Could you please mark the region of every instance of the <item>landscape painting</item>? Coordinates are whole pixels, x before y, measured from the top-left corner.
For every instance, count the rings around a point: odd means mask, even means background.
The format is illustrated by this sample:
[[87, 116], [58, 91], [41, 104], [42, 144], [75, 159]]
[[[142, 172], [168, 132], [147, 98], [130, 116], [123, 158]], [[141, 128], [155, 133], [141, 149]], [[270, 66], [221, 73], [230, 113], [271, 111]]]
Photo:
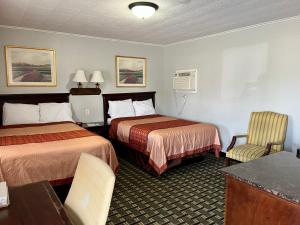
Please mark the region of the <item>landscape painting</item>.
[[41, 49], [24, 47], [14, 46], [5, 46], [6, 58], [7, 82], [7, 86], [56, 86], [55, 50], [49, 49]]
[[116, 73], [117, 87], [145, 87], [146, 85], [146, 58], [133, 57], [123, 56], [116, 56]]

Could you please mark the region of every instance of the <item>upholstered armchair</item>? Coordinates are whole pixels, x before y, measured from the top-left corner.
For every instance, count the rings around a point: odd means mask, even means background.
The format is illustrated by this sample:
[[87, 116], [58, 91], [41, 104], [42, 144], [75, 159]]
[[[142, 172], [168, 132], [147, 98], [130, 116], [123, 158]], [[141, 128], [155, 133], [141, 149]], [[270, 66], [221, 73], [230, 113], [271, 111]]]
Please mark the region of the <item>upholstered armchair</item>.
[[[252, 112], [251, 115], [248, 128], [248, 135], [241, 135], [233, 136], [231, 143], [227, 149], [225, 162], [226, 166], [230, 166], [230, 161], [231, 159], [242, 162], [245, 162], [256, 159], [263, 156], [283, 150], [287, 127], [288, 121], [288, 116], [282, 114], [271, 112]], [[234, 147], [236, 142], [237, 138], [246, 138], [246, 144]]]

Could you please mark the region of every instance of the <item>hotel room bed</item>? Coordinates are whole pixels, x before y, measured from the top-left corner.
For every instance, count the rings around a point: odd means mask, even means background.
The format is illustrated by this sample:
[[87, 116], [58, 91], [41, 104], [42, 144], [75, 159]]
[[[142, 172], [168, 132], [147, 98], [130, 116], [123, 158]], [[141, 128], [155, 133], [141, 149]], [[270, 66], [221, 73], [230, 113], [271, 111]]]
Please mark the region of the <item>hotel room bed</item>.
[[[14, 186], [44, 180], [49, 180], [54, 186], [71, 182], [73, 176], [75, 172], [78, 160], [81, 152], [87, 152], [96, 156], [102, 159], [111, 167], [114, 172], [118, 167], [118, 161], [112, 144], [106, 139], [86, 130], [73, 122], [60, 122], [56, 123], [50, 123], [0, 126], [0, 181], [5, 180], [10, 186]], [[46, 100], [41, 99], [41, 93], [36, 98], [37, 102], [44, 102], [48, 101], [53, 102], [58, 99], [52, 96]], [[21, 100], [11, 101], [15, 96], [5, 96], [1, 95], [0, 101], [4, 99], [9, 102], [18, 102]], [[34, 103], [31, 101], [26, 101], [26, 103]], [[28, 96], [24, 97], [28, 99]]]
[[[216, 157], [219, 157], [221, 147], [217, 128], [213, 125], [204, 123], [200, 123], [156, 114], [156, 115], [129, 117], [112, 119], [110, 123], [109, 134], [110, 138], [116, 140], [124, 146], [128, 147], [132, 150], [145, 156], [143, 160], [138, 159], [140, 165], [145, 168], [145, 165], [141, 165], [147, 163], [156, 174], [161, 174], [173, 165], [178, 165], [184, 158], [196, 156], [200, 154], [212, 151], [215, 153]], [[151, 98], [154, 104], [154, 92], [144, 92], [140, 93], [110, 94], [104, 94], [104, 116], [108, 112], [106, 107], [108, 107], [107, 102], [110, 101], [130, 98], [134, 100], [146, 100]], [[108, 119], [108, 114], [103, 122], [107, 123]]]

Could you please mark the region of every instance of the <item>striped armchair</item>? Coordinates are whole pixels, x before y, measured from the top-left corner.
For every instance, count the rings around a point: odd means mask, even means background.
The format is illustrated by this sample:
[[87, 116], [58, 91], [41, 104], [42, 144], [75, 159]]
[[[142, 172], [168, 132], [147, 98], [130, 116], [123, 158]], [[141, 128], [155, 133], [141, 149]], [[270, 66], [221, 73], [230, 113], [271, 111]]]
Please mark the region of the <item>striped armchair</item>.
[[[241, 135], [233, 136], [231, 143], [227, 149], [225, 162], [226, 166], [230, 166], [230, 161], [231, 159], [243, 162], [245, 162], [256, 159], [263, 156], [283, 150], [287, 127], [288, 121], [288, 117], [289, 116], [272, 112], [252, 112], [250, 120], [248, 130], [248, 135]], [[246, 138], [246, 144], [234, 147], [237, 138]]]

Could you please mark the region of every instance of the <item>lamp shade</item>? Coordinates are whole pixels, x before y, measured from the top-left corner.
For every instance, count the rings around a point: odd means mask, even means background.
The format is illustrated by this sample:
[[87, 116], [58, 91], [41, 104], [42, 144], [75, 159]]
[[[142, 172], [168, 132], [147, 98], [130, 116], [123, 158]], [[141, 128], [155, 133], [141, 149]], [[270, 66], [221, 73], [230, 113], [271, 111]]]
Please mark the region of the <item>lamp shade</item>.
[[77, 70], [75, 75], [73, 79], [73, 82], [77, 82], [82, 83], [87, 82], [86, 75], [85, 77], [85, 72], [82, 70]]
[[101, 71], [94, 71], [91, 79], [90, 82], [97, 83], [103, 83], [104, 81], [103, 76]]

